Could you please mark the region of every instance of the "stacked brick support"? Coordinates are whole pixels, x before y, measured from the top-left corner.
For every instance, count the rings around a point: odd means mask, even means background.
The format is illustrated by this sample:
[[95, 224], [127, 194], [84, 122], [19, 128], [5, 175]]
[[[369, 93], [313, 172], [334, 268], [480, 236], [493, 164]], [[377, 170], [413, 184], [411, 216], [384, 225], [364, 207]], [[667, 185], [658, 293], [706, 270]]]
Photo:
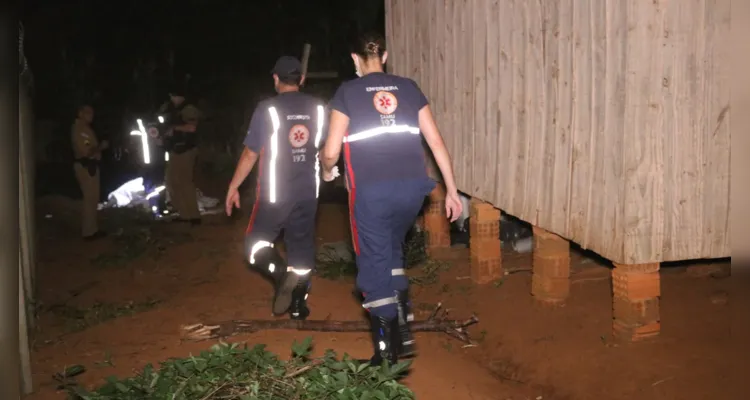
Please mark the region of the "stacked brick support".
[[422, 219], [423, 228], [426, 233], [426, 250], [428, 254], [440, 249], [450, 248], [451, 244], [450, 237], [450, 222], [448, 221], [445, 209], [445, 202], [446, 192], [445, 187], [439, 183], [429, 196], [429, 202], [425, 210]]
[[555, 304], [564, 302], [568, 297], [570, 289], [570, 246], [567, 240], [557, 235], [537, 227], [533, 227], [534, 241], [534, 246], [532, 266], [532, 284], [531, 293], [536, 299], [545, 303]]
[[659, 263], [636, 265], [625, 265], [615, 264], [612, 273], [613, 301], [613, 335], [618, 338], [629, 341], [637, 341], [656, 336], [660, 333], [660, 312], [659, 308], [660, 286]]
[[491, 204], [472, 199], [470, 215], [470, 240], [471, 274], [472, 281], [477, 284], [485, 284], [493, 282], [503, 277], [501, 249], [501, 243], [499, 238], [500, 228], [500, 210], [495, 208]]

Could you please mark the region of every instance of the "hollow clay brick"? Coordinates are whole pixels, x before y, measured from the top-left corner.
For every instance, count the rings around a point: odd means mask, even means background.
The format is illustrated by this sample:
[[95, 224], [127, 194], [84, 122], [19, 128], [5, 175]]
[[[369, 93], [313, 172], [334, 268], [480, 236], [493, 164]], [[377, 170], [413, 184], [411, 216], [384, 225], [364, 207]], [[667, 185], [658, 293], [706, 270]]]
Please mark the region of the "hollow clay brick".
[[471, 240], [477, 239], [478, 240], [488, 239], [495, 240], [499, 240], [500, 228], [500, 220], [484, 222], [471, 222], [469, 230]]
[[485, 284], [493, 282], [503, 276], [502, 264], [501, 243], [499, 239], [500, 225], [500, 211], [487, 203], [472, 198], [471, 205], [470, 236], [470, 247], [471, 273], [472, 281], [477, 284]]
[[470, 214], [472, 221], [475, 221], [476, 223], [491, 222], [499, 221], [501, 215], [500, 210], [488, 203], [472, 202]]
[[637, 273], [623, 271], [615, 267], [612, 271], [612, 281], [613, 293], [615, 297], [624, 297], [630, 300], [636, 300], [660, 297], [660, 277], [659, 272]]
[[613, 302], [613, 335], [618, 338], [629, 341], [635, 341], [642, 340], [656, 336], [660, 333], [660, 286], [659, 263], [637, 265], [624, 265], [616, 264], [612, 272]]
[[644, 340], [658, 336], [660, 333], [660, 322], [655, 322], [647, 325], [639, 326], [629, 326], [616, 321], [613, 323], [613, 336], [619, 339], [632, 342]]
[[532, 275], [532, 293], [535, 297], [537, 299], [543, 302], [562, 302], [568, 297], [570, 288], [570, 282], [569, 278], [556, 278], [540, 275]]
[[537, 227], [533, 227], [534, 239], [534, 251], [532, 257], [532, 286], [531, 293], [538, 300], [545, 302], [562, 302], [568, 297], [570, 289], [570, 248], [568, 240]]

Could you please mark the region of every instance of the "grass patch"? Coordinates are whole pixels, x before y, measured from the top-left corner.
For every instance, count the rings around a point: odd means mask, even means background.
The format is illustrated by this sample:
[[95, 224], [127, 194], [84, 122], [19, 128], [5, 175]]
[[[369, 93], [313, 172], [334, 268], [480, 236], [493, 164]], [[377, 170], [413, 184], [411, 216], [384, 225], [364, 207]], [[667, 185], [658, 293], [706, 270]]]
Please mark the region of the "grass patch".
[[[373, 367], [350, 359], [346, 355], [340, 361], [332, 350], [328, 350], [323, 358], [311, 359], [312, 339], [308, 338], [300, 343], [295, 341], [292, 347], [293, 357], [288, 361], [283, 361], [260, 345], [250, 348], [233, 344], [219, 343], [201, 354], [181, 359], [172, 359], [162, 363], [157, 370], [150, 364], [133, 377], [120, 380], [113, 377], [93, 392], [89, 392], [78, 386], [68, 370], [57, 375], [58, 381], [67, 391], [71, 400], [134, 400], [191, 399], [214, 400], [223, 399], [246, 400], [318, 400], [322, 399], [361, 400], [369, 399], [398, 400], [415, 399], [414, 394], [406, 387], [395, 380], [411, 365], [409, 361], [390, 366]], [[85, 370], [82, 366], [74, 366], [75, 373], [80, 374]]]
[[[436, 283], [439, 278], [439, 273], [445, 271], [451, 266], [447, 263], [430, 258], [426, 251], [426, 232], [410, 231], [403, 246], [405, 270], [418, 270], [419, 272], [410, 274], [410, 283], [420, 285], [428, 285]], [[317, 264], [316, 273], [321, 277], [332, 280], [351, 278], [357, 275], [357, 268], [353, 249], [349, 249], [349, 255], [345, 257], [335, 251], [328, 249], [319, 253], [317, 257]]]
[[102, 303], [94, 303], [91, 307], [83, 308], [67, 305], [61, 305], [50, 308], [49, 311], [64, 319], [68, 331], [71, 332], [83, 330], [98, 324], [124, 316], [128, 316], [153, 309], [161, 302], [157, 300], [148, 300], [141, 302], [129, 302], [124, 304]]
[[91, 263], [98, 267], [122, 267], [143, 256], [149, 256], [155, 259], [161, 258], [168, 247], [193, 241], [193, 237], [189, 233], [171, 231], [153, 219], [150, 213], [140, 208], [121, 208], [104, 210], [104, 218], [108, 226], [117, 227], [113, 231], [112, 239], [113, 243], [112, 250], [104, 252], [91, 259]]

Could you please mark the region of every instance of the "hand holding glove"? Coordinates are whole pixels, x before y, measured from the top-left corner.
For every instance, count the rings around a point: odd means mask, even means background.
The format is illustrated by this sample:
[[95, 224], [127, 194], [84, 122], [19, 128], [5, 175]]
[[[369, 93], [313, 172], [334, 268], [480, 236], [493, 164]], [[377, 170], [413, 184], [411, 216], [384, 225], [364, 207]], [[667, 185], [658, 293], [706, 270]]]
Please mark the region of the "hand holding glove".
[[325, 182], [330, 182], [340, 176], [338, 168], [338, 166], [334, 166], [329, 172], [323, 171], [322, 177]]

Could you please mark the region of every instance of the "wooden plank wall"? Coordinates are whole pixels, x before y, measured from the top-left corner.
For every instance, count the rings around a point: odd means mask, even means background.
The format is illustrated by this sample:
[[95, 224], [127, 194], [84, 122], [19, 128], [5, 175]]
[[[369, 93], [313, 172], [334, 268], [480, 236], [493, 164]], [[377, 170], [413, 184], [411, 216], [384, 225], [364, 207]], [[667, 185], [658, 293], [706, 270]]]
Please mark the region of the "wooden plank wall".
[[567, 238], [618, 263], [640, 263], [729, 256], [729, 84], [727, 67], [719, 63], [727, 49], [731, 0], [386, 0], [386, 24], [390, 72], [414, 78], [427, 94], [454, 161], [459, 188], [522, 219]]

